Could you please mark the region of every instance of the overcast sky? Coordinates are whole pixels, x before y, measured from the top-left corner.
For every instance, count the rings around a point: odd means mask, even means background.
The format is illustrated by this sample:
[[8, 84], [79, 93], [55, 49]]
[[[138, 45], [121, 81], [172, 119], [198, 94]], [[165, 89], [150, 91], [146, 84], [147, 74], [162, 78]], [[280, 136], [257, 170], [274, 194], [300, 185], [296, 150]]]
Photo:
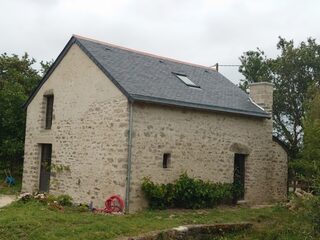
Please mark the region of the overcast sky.
[[[203, 65], [210, 66], [216, 63], [223, 64], [239, 64], [238, 58], [244, 52], [259, 47], [270, 56], [277, 55], [276, 44], [279, 36], [299, 42], [307, 39], [310, 36], [320, 40], [320, 1], [314, 0], [268, 0], [264, 1], [254, 0], [91, 0], [0, 0], [0, 52], [15, 53], [20, 55], [26, 52], [37, 60], [46, 60], [55, 59], [69, 39], [72, 34], [76, 34], [160, 55]], [[220, 71], [236, 84], [241, 77], [236, 67], [221, 67]]]

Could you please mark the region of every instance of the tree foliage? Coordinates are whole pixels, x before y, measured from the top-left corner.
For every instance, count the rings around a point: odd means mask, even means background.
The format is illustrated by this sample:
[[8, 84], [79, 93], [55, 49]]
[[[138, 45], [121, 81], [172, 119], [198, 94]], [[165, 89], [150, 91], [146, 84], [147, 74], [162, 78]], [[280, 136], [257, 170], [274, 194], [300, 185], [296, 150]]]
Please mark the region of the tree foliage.
[[320, 194], [320, 88], [315, 86], [311, 88], [310, 95], [305, 104], [306, 110], [305, 118], [303, 120], [304, 130], [303, 147], [300, 156], [299, 160], [293, 163], [292, 166], [298, 176], [299, 180], [305, 183], [307, 187], [314, 191], [318, 194]]
[[53, 58], [52, 60], [48, 61], [40, 61], [41, 68], [40, 71], [41, 75], [44, 76], [50, 68], [54, 62]]
[[12, 167], [12, 164], [16, 164], [21, 163], [23, 152], [25, 128], [25, 112], [22, 108], [22, 106], [37, 83], [41, 78], [41, 71], [44, 72], [43, 68], [39, 71], [32, 67], [37, 62], [26, 53], [22, 56], [14, 55], [9, 56], [5, 53], [0, 55], [0, 167]]
[[265, 55], [265, 53], [258, 48], [257, 47], [257, 51], [251, 51], [245, 52], [243, 56], [240, 57], [241, 65], [239, 69], [239, 73], [240, 72], [244, 75], [245, 79], [241, 80], [240, 87], [245, 91], [248, 87], [249, 83], [258, 82], [271, 82], [272, 80], [271, 76], [272, 76], [270, 67], [269, 66], [269, 61]]
[[320, 90], [318, 87], [314, 87], [311, 92], [311, 98], [307, 102], [306, 111], [306, 115], [303, 121], [304, 125], [304, 135], [303, 148], [302, 155], [304, 159], [311, 161], [315, 161], [320, 164]]
[[265, 81], [273, 83], [275, 88], [274, 93], [273, 120], [275, 129], [274, 134], [284, 141], [288, 147], [292, 158], [296, 158], [302, 143], [303, 131], [303, 126], [302, 122], [305, 112], [304, 102], [308, 95], [308, 88], [313, 84], [320, 82], [320, 47], [314, 39], [309, 38], [306, 42], [302, 42], [297, 46], [295, 46], [293, 40], [288, 41], [280, 37], [277, 46], [280, 54], [274, 58], [268, 58], [262, 50], [250, 51], [246, 52], [240, 57], [241, 65], [239, 70], [245, 77], [240, 83], [241, 89], [246, 89], [249, 83]]

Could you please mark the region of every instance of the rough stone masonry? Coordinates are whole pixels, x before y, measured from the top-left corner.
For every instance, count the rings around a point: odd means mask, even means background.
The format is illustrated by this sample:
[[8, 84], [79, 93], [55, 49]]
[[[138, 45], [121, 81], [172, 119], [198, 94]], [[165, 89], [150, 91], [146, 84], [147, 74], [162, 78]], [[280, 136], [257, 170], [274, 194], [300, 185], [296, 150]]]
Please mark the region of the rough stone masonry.
[[[126, 187], [130, 188], [130, 211], [135, 211], [146, 207], [146, 202], [141, 191], [142, 177], [148, 177], [157, 182], [172, 182], [185, 171], [191, 176], [217, 182], [233, 182], [234, 153], [245, 154], [245, 201], [251, 204], [260, 204], [286, 199], [287, 173], [287, 155], [284, 149], [272, 140], [272, 119], [251, 117], [234, 114], [161, 105], [134, 102], [132, 106], [132, 144], [128, 147], [129, 115], [129, 101], [123, 94], [101, 70], [82, 50], [78, 45], [74, 43], [27, 107], [27, 117], [25, 147], [25, 155], [22, 191], [34, 192], [39, 190], [41, 155], [41, 144], [52, 144], [50, 187], [49, 192], [53, 194], [70, 194], [77, 203], [87, 203], [92, 200], [95, 206], [103, 206], [105, 200], [109, 195], [118, 194], [125, 200]], [[268, 83], [258, 83], [250, 86], [250, 98], [271, 114], [272, 110], [272, 96], [273, 86]], [[54, 94], [52, 129], [44, 129], [46, 111], [46, 94]], [[131, 185], [127, 186], [128, 152], [131, 146]], [[163, 157], [165, 153], [171, 155], [167, 168], [163, 168]]]

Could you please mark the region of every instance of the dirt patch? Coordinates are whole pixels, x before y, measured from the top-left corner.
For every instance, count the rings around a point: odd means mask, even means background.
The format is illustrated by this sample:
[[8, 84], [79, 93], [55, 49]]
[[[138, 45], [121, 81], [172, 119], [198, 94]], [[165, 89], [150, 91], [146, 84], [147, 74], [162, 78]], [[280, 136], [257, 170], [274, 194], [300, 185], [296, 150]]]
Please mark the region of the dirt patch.
[[135, 237], [124, 237], [117, 239], [120, 240], [171, 240], [200, 239], [207, 239], [214, 236], [222, 236], [227, 233], [240, 232], [252, 228], [252, 223], [231, 223], [229, 224], [212, 224], [196, 225], [192, 225], [180, 226], [169, 230], [157, 231]]
[[0, 208], [1, 208], [10, 204], [14, 201], [16, 200], [16, 196], [12, 195], [0, 195]]
[[264, 205], [255, 205], [251, 206], [251, 209], [259, 209], [266, 208], [270, 208], [275, 206], [275, 204], [266, 204]]

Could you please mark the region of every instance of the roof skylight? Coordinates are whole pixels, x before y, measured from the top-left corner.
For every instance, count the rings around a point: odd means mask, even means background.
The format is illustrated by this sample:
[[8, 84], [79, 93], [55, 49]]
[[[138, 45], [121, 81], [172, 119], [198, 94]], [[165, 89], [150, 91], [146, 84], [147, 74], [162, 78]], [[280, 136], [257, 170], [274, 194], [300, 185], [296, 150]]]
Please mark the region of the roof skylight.
[[192, 87], [200, 88], [200, 86], [191, 81], [187, 76], [182, 74], [174, 73], [179, 79], [187, 85], [187, 86]]

